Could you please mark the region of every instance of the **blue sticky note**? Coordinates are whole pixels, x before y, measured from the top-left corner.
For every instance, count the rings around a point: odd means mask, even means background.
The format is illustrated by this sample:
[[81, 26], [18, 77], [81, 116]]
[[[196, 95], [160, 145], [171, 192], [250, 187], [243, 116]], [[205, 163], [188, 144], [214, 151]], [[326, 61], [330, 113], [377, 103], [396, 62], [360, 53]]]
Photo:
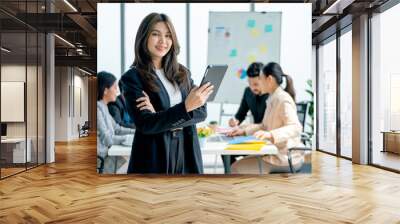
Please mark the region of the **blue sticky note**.
[[232, 57], [236, 57], [237, 55], [237, 50], [236, 49], [232, 49], [229, 56]]
[[243, 69], [241, 75], [240, 74], [240, 79], [245, 79], [247, 77], [247, 73], [245, 69]]
[[247, 22], [247, 26], [250, 28], [254, 28], [256, 24], [256, 21], [252, 19], [253, 20], [248, 20]]
[[272, 25], [268, 24], [269, 25], [265, 25], [264, 30], [266, 33], [271, 32], [272, 32], [273, 28]]

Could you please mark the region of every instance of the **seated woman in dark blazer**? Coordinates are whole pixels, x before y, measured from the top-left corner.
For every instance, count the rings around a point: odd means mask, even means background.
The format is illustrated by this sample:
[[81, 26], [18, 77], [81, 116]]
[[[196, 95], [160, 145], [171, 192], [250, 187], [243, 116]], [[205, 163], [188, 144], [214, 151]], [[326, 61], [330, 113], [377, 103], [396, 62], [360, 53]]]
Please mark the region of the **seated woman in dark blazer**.
[[118, 84], [120, 91], [120, 95], [118, 95], [115, 102], [110, 102], [108, 105], [109, 112], [116, 122], [120, 125], [124, 127], [131, 128], [135, 129], [134, 118], [130, 117], [126, 108], [126, 104], [125, 99], [123, 93], [123, 83], [120, 79], [118, 83]]
[[203, 173], [202, 159], [195, 124], [205, 120], [207, 115], [205, 103], [214, 88], [209, 83], [200, 87], [194, 87], [189, 70], [177, 62], [177, 56], [179, 52], [179, 46], [175, 30], [169, 18], [165, 14], [151, 13], [143, 19], [138, 29], [135, 42], [135, 59], [133, 65], [122, 77], [124, 84], [124, 93], [129, 113], [135, 119], [136, 131], [132, 147], [131, 157], [127, 173], [197, 174]]

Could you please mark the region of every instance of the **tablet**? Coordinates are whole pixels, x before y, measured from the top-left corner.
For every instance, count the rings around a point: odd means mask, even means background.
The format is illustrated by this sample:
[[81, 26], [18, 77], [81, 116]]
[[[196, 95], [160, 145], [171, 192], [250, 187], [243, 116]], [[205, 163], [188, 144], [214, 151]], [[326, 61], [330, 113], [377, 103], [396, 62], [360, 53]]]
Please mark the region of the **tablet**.
[[223, 79], [228, 67], [228, 65], [208, 65], [204, 76], [200, 85], [200, 86], [208, 82], [210, 82], [214, 87], [213, 92], [207, 100], [208, 102], [213, 101], [218, 91], [218, 89]]

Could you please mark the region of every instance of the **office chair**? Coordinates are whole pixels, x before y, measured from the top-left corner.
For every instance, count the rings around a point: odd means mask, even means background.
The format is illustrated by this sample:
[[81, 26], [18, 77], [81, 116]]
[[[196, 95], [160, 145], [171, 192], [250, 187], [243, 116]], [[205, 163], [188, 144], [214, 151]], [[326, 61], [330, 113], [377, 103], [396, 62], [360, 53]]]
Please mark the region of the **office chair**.
[[97, 157], [97, 165], [98, 163], [97, 169], [99, 174], [103, 173], [104, 165], [104, 159], [102, 157], [98, 156]]
[[306, 143], [311, 143], [311, 136], [308, 134], [304, 132], [306, 124], [306, 120], [308, 112], [309, 112], [310, 102], [308, 101], [304, 101], [296, 103], [298, 117], [303, 129], [301, 135], [301, 140], [304, 145], [306, 145]]
[[[288, 160], [289, 168], [291, 173], [296, 173], [296, 172], [293, 167], [292, 160], [292, 151], [304, 151], [304, 152], [308, 151], [312, 151], [312, 149], [308, 147], [295, 147], [288, 149]], [[298, 170], [300, 171], [303, 169], [301, 168]], [[302, 166], [303, 168], [304, 164], [304, 162]]]
[[[305, 146], [307, 142], [310, 143], [311, 136], [304, 132], [305, 127], [306, 123], [306, 119], [309, 109], [310, 105], [310, 101], [301, 101], [303, 102], [296, 103], [297, 110], [297, 114], [300, 122], [302, 125], [303, 129], [301, 135], [301, 141]], [[292, 160], [292, 151], [304, 151], [304, 152], [308, 151], [312, 151], [312, 149], [308, 147], [295, 147], [288, 149], [288, 162], [291, 174], [296, 172], [293, 167]], [[300, 171], [303, 169], [301, 168], [298, 170]]]
[[79, 138], [82, 137], [87, 137], [89, 134], [90, 125], [89, 121], [85, 121], [85, 122], [81, 127], [78, 123], [78, 126]]

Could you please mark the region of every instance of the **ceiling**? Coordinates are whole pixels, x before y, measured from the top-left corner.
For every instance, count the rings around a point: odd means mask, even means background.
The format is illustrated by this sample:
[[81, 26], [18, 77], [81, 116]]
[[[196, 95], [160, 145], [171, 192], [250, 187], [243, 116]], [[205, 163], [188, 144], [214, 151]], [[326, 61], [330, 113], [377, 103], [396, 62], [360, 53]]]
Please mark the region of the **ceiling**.
[[[24, 46], [25, 42], [23, 35], [17, 33], [28, 29], [29, 31], [50, 32], [55, 32], [60, 38], [55, 38], [56, 52], [56, 65], [63, 65], [78, 66], [96, 72], [97, 9], [97, 3], [116, 2], [122, 2], [117, 0], [47, 0], [47, 7], [46, 0], [1, 0], [0, 5], [0, 22], [2, 33], [11, 33], [4, 36], [3, 47], [6, 41], [10, 43], [14, 41], [12, 48], [23, 50], [25, 49], [17, 46]], [[323, 39], [335, 32], [339, 20], [342, 20], [339, 26], [345, 26], [351, 23], [351, 18], [362, 12], [376, 8], [389, 0], [270, 0], [268, 1], [254, 1], [252, 2], [287, 3], [312, 3], [312, 28], [313, 44], [319, 43]], [[240, 0], [234, 0], [228, 2], [245, 2]], [[34, 44], [28, 46], [28, 52], [33, 51], [29, 48]], [[221, 0], [211, 1], [206, 2], [221, 2]], [[140, 2], [138, 1], [123, 1], [126, 2]], [[195, 0], [191, 2], [205, 2]], [[160, 0], [156, 2], [169, 2]], [[69, 44], [62, 40], [67, 40]], [[149, 1], [139, 1], [142, 2], [151, 2]]]

